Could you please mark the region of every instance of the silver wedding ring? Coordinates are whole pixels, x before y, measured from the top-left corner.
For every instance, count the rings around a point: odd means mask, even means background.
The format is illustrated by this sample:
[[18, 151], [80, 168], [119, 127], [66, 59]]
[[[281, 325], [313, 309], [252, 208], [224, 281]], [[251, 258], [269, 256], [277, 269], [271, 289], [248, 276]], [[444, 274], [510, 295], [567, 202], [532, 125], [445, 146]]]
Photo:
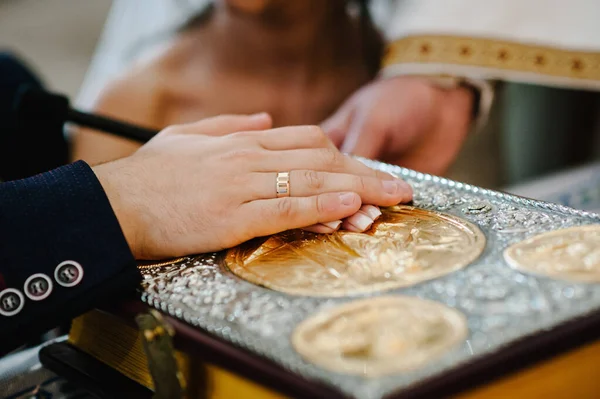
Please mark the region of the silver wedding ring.
[[282, 197], [286, 197], [290, 196], [290, 183], [289, 172], [278, 172], [276, 180], [276, 195], [278, 198]]

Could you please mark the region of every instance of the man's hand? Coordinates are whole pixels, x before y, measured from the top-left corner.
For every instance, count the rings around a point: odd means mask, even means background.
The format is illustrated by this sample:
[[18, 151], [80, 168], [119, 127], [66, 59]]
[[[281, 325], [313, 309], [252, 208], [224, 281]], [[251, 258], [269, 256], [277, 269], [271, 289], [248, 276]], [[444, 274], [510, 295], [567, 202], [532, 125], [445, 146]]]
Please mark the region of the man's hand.
[[[363, 230], [368, 223], [361, 222], [365, 217], [373, 219], [379, 215], [372, 209], [364, 208], [358, 213], [362, 203], [388, 207], [412, 199], [412, 191], [406, 183], [389, 175], [374, 170], [355, 160], [340, 153], [331, 143], [320, 128], [315, 126], [301, 126], [272, 129], [269, 115], [250, 116], [224, 116], [206, 119], [192, 124], [175, 126], [165, 129], [132, 156], [93, 168], [105, 190], [134, 255], [139, 259], [155, 259], [222, 250], [251, 239], [291, 229], [318, 226], [325, 229], [328, 223], [354, 216], [347, 224]], [[277, 172], [290, 172], [290, 197], [276, 198]], [[320, 232], [334, 232], [342, 223], [335, 223], [335, 227]]]
[[473, 95], [468, 89], [462, 88], [447, 90], [436, 87], [425, 79], [416, 77], [396, 77], [387, 79], [379, 79], [357, 91], [335, 114], [322, 124], [324, 130], [332, 140], [343, 152], [400, 165], [426, 173], [443, 174], [455, 159], [467, 135], [470, 126]]

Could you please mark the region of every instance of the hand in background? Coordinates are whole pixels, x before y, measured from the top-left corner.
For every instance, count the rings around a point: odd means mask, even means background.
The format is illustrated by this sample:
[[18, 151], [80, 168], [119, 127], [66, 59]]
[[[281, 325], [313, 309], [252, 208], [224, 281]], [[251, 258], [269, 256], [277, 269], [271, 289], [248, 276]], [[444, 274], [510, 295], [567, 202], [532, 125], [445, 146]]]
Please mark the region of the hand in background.
[[439, 175], [445, 173], [456, 157], [466, 137], [470, 126], [473, 95], [468, 89], [462, 88], [447, 90], [436, 87], [425, 79], [416, 77], [395, 77], [386, 79], [379, 79], [360, 89], [332, 116], [322, 124], [323, 129], [342, 152], [379, 160], [427, 173]]
[[[224, 116], [206, 119], [192, 124], [172, 126], [164, 130], [131, 156], [93, 168], [105, 190], [134, 255], [139, 259], [155, 259], [215, 251], [231, 247], [253, 238], [295, 228], [328, 229], [320, 232], [331, 232], [340, 227], [338, 221], [356, 214], [363, 203], [378, 206], [388, 206], [412, 199], [412, 192], [406, 183], [389, 175], [374, 170], [338, 151], [318, 126], [302, 126], [271, 129], [271, 119], [266, 113], [253, 116]], [[276, 172], [290, 172], [290, 197], [276, 198]], [[368, 215], [370, 208], [363, 208], [361, 215]], [[328, 222], [335, 222], [336, 227], [327, 227]]]

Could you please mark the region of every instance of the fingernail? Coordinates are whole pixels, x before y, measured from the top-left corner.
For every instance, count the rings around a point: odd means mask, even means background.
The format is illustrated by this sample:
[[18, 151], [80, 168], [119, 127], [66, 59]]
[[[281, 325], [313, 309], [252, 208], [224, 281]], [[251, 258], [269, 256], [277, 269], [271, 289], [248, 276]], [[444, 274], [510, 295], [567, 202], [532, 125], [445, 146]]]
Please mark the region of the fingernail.
[[398, 181], [402, 190], [404, 194], [403, 202], [411, 201], [413, 197], [413, 190], [411, 186], [407, 183], [405, 181], [399, 180]]
[[343, 205], [349, 206], [354, 204], [355, 196], [353, 193], [344, 193], [340, 194], [340, 199]]
[[381, 215], [382, 214], [379, 208], [375, 206], [371, 205], [363, 205], [365, 206], [361, 207], [361, 211], [365, 213], [374, 221], [378, 219]]
[[402, 189], [405, 190], [406, 190], [412, 193], [412, 187], [406, 182], [402, 180], [397, 180], [397, 181]]
[[383, 180], [383, 187], [386, 192], [390, 194], [396, 194], [400, 187], [400, 186], [396, 180]]
[[349, 223], [353, 225], [362, 231], [364, 231], [368, 229], [373, 224], [373, 220], [369, 217], [366, 215], [362, 213], [356, 213], [356, 214], [350, 217], [349, 219]]
[[319, 223], [335, 231], [336, 230], [339, 228], [342, 223], [341, 219], [337, 221], [330, 222], [324, 223]]
[[310, 226], [303, 229], [303, 230], [318, 234], [329, 234], [334, 232], [336, 231], [322, 224], [315, 224], [317, 225]]
[[383, 180], [383, 186], [384, 190], [389, 194], [395, 195], [400, 191], [404, 193], [409, 193], [412, 198], [412, 187], [407, 183], [399, 179], [394, 180]]

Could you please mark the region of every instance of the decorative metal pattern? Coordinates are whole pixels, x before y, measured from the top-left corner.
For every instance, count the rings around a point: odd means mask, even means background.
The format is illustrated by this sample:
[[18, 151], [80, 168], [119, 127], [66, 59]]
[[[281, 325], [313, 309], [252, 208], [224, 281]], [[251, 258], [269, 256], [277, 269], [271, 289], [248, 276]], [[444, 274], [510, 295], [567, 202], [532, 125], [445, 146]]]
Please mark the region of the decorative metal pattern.
[[[290, 371], [335, 387], [350, 397], [372, 399], [402, 389], [457, 366], [464, 362], [498, 351], [503, 346], [521, 337], [548, 329], [568, 320], [600, 310], [600, 285], [569, 282], [521, 273], [508, 266], [502, 254], [507, 247], [537, 234], [568, 227], [600, 223], [600, 215], [484, 189], [450, 180], [368, 160], [362, 160], [366, 165], [400, 176], [412, 185], [415, 193], [414, 203], [416, 207], [444, 212], [465, 219], [478, 226], [486, 234], [487, 244], [482, 255], [472, 264], [451, 274], [410, 287], [366, 295], [332, 298], [321, 298], [289, 295], [253, 285], [233, 275], [224, 267], [222, 253], [189, 257], [182, 263], [161, 268], [144, 270], [145, 276], [141, 289], [141, 298], [150, 305], [237, 346], [242, 347], [274, 361]], [[319, 311], [366, 297], [398, 295], [425, 298], [453, 308], [467, 316], [468, 338], [455, 349], [416, 370], [372, 379], [330, 372], [305, 361], [294, 349], [291, 342], [292, 333], [300, 323]]]

